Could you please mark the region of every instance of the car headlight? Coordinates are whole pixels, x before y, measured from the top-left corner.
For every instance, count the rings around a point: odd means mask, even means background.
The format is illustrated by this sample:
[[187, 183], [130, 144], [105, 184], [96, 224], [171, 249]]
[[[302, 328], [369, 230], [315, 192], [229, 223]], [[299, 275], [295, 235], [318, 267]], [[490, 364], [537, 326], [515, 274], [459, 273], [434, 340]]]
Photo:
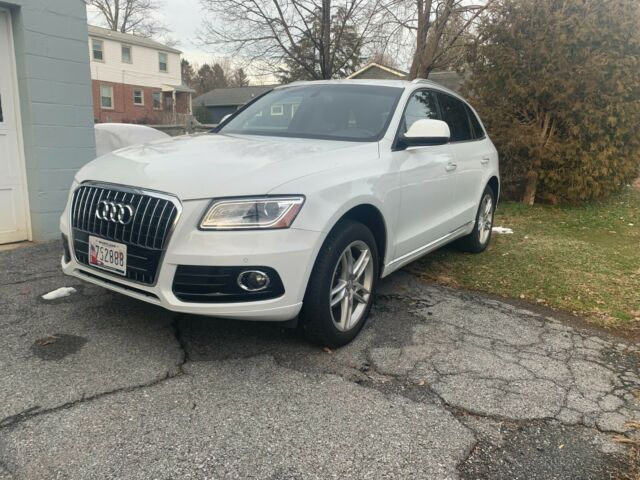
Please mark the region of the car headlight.
[[290, 227], [300, 210], [305, 200], [303, 196], [281, 196], [275, 197], [242, 198], [215, 200], [209, 208], [202, 219], [200, 225], [200, 229], [211, 230], [258, 229], [281, 229]]

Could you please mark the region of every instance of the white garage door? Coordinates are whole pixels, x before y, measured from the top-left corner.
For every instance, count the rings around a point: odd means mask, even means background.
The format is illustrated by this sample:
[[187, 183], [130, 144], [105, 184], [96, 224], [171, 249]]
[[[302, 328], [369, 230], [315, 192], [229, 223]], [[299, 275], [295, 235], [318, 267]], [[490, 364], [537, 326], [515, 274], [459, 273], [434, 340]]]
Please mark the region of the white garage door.
[[25, 197], [24, 174], [20, 140], [18, 133], [18, 119], [16, 102], [17, 92], [14, 58], [8, 11], [0, 10], [0, 244], [24, 240], [28, 238], [26, 201]]

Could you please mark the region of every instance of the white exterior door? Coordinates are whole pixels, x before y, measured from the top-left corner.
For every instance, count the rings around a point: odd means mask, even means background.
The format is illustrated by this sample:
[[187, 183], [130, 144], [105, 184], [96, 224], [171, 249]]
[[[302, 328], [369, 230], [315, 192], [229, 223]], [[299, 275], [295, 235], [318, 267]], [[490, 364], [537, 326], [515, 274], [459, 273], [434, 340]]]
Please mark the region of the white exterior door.
[[21, 140], [19, 135], [18, 108], [16, 101], [18, 95], [15, 71], [13, 44], [10, 29], [10, 20], [8, 12], [0, 9], [0, 244], [19, 241], [28, 239], [29, 234], [27, 224], [26, 191]]

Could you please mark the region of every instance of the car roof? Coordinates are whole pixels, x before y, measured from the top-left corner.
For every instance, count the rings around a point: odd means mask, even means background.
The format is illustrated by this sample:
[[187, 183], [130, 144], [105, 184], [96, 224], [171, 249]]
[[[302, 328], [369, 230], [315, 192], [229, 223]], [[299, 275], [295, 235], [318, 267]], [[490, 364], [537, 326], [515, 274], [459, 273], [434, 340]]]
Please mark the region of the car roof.
[[377, 79], [334, 79], [330, 80], [297, 81], [277, 87], [277, 89], [285, 88], [291, 86], [296, 86], [316, 84], [368, 85], [371, 86], [383, 86], [407, 89], [413, 89], [422, 87], [426, 87], [442, 91], [462, 99], [459, 94], [433, 81], [422, 79], [416, 79], [411, 81], [405, 80]]

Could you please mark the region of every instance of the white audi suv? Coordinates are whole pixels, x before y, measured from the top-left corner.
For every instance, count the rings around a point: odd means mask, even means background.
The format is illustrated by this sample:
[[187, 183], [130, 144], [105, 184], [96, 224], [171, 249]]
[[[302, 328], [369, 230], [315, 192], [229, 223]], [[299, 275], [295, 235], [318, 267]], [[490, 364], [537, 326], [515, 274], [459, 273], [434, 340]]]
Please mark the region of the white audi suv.
[[241, 108], [210, 133], [182, 137], [121, 149], [94, 160], [77, 173], [60, 224], [64, 245], [63, 272], [114, 291], [179, 312], [229, 318], [276, 321], [300, 321], [310, 340], [333, 348], [345, 344], [355, 337], [365, 322], [373, 302], [378, 279], [437, 248], [454, 241], [470, 252], [482, 252], [490, 242], [494, 211], [499, 193], [498, 155], [474, 109], [457, 94], [429, 81], [341, 80], [296, 83], [275, 88]]

